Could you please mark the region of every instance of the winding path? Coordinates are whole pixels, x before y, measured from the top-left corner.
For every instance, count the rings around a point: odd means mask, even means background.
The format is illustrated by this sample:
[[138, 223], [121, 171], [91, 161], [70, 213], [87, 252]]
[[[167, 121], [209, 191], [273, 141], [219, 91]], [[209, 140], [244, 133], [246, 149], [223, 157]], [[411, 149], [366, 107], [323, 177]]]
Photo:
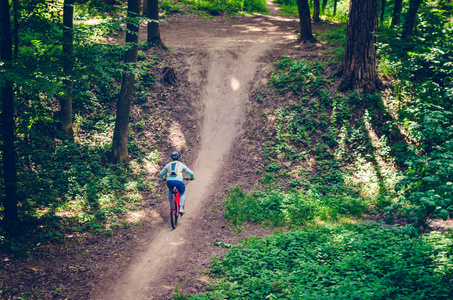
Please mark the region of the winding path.
[[[153, 289], [162, 283], [162, 278], [167, 277], [173, 268], [168, 268], [184, 258], [176, 253], [182, 253], [195, 220], [207, 200], [208, 189], [212, 183], [218, 170], [222, 167], [222, 159], [230, 149], [234, 141], [241, 133], [250, 87], [255, 74], [264, 64], [258, 60], [267, 51], [280, 42], [287, 43], [295, 38], [293, 33], [280, 25], [290, 22], [294, 23], [294, 19], [287, 19], [275, 16], [251, 16], [236, 18], [224, 21], [218, 19], [204, 20], [182, 16], [168, 20], [161, 28], [161, 34], [166, 45], [175, 50], [191, 52], [202, 51], [207, 54], [201, 59], [191, 55], [187, 55], [187, 63], [190, 67], [189, 81], [199, 83], [200, 79], [206, 82], [201, 101], [203, 105], [202, 117], [203, 121], [200, 137], [200, 150], [193, 168], [197, 180], [188, 184], [187, 198], [191, 200], [186, 213], [176, 231], [171, 231], [169, 226], [162, 227], [154, 238], [148, 249], [135, 257], [126, 271], [117, 281], [114, 289], [96, 299], [156, 299], [153, 295]], [[207, 74], [205, 79], [199, 78], [202, 72]]]

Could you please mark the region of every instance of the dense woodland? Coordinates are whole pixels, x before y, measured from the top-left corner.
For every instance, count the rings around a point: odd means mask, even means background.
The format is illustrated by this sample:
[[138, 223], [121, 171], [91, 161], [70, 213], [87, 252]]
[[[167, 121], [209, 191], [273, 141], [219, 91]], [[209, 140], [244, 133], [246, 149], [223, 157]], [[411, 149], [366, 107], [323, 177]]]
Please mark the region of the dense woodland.
[[[180, 299], [413, 299], [453, 299], [453, 235], [448, 228], [430, 226], [434, 220], [449, 221], [453, 213], [453, 0], [276, 0], [280, 13], [300, 18], [299, 44], [326, 43], [333, 46], [326, 61], [297, 60], [288, 55], [273, 63], [273, 71], [267, 75], [267, 86], [252, 92], [249, 116], [253, 121], [244, 134], [247, 150], [258, 154], [264, 166], [245, 170], [258, 178], [256, 190], [246, 190], [239, 185], [228, 190], [222, 204], [228, 227], [235, 232], [243, 231], [244, 223], [262, 224], [279, 230], [267, 238], [251, 237], [236, 245], [218, 244], [229, 249], [225, 257], [214, 259], [209, 274], [215, 279], [209, 291], [199, 295], [176, 295]], [[189, 0], [135, 1], [93, 0], [0, 0], [1, 173], [0, 242], [3, 257], [18, 259], [32, 255], [35, 245], [64, 244], [68, 233], [90, 233], [106, 239], [114, 235], [116, 229], [130, 227], [124, 212], [136, 209], [144, 194], [155, 196], [155, 184], [142, 176], [150, 169], [157, 169], [165, 160], [162, 139], [169, 121], [161, 118], [130, 121], [131, 104], [153, 110], [156, 106], [147, 104], [157, 78], [158, 58], [145, 53], [150, 48], [169, 51], [160, 38], [159, 19], [174, 14], [192, 14], [207, 18], [249, 13], [269, 13], [265, 1]], [[152, 141], [143, 142], [139, 137], [144, 126], [151, 126], [154, 133]], [[312, 31], [312, 24], [320, 22], [333, 25], [324, 33]], [[147, 25], [147, 42], [138, 43], [138, 27]], [[125, 43], [110, 42], [119, 32], [125, 32]], [[13, 297], [17, 291], [11, 290], [2, 296]]]

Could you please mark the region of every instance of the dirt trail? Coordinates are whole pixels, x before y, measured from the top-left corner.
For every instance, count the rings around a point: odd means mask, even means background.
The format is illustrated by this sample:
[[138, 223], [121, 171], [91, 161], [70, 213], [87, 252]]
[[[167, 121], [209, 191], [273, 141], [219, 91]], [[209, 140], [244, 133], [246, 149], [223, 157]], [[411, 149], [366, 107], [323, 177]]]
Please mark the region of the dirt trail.
[[[188, 80], [198, 84], [203, 83], [202, 99], [193, 99], [201, 102], [200, 117], [203, 121], [200, 131], [200, 146], [197, 159], [192, 169], [196, 176], [196, 180], [188, 184], [186, 214], [180, 221], [178, 228], [172, 231], [168, 222], [162, 223], [148, 248], [134, 257], [133, 261], [109, 292], [97, 296], [96, 299], [157, 299], [154, 289], [166, 284], [161, 279], [170, 277], [178, 268], [178, 264], [187, 260], [187, 247], [192, 247], [191, 251], [197, 251], [189, 239], [198, 229], [193, 226], [202, 216], [201, 212], [209, 203], [210, 188], [214, 183], [217, 172], [226, 167], [223, 162], [235, 139], [240, 135], [246, 110], [250, 87], [255, 74], [264, 65], [258, 59], [278, 43], [291, 41], [294, 37], [288, 28], [281, 28], [281, 24], [293, 24], [295, 20], [283, 19], [272, 16], [253, 16], [236, 18], [225, 20], [220, 19], [204, 20], [183, 16], [169, 20], [161, 29], [164, 42], [174, 51], [185, 51], [190, 72]], [[198, 247], [203, 248], [202, 242]]]

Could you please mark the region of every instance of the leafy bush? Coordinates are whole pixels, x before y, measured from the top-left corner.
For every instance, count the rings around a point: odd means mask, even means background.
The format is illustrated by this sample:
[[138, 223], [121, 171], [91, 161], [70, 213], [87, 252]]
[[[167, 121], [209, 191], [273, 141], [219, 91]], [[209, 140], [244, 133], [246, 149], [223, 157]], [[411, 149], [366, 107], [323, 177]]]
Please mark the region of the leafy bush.
[[291, 91], [295, 94], [305, 93], [303, 92], [317, 93], [323, 85], [324, 81], [319, 84], [318, 80], [324, 80], [324, 76], [322, 76], [325, 72], [323, 63], [317, 62], [308, 62], [304, 59], [295, 62], [288, 54], [280, 62], [274, 63], [278, 67], [278, 71], [273, 73], [270, 79], [269, 84], [271, 85], [280, 92], [285, 93], [283, 92]]
[[399, 186], [404, 192], [404, 196], [394, 208], [398, 208], [418, 229], [420, 225], [426, 226], [434, 218], [446, 219], [453, 216], [452, 196], [453, 168], [453, 150], [452, 146], [453, 134], [451, 125], [453, 121], [452, 113], [453, 77], [453, 29], [451, 25], [451, 11], [440, 9], [442, 6], [447, 7], [452, 4], [433, 5], [433, 3], [427, 3], [420, 8], [419, 21], [412, 37], [404, 41], [400, 40], [398, 31], [388, 30], [380, 37], [381, 43], [379, 49], [379, 54], [381, 58], [381, 68], [386, 74], [394, 77], [395, 86], [394, 105], [401, 108], [398, 111], [400, 117], [397, 124], [404, 127], [408, 133], [409, 142], [407, 146], [399, 144], [395, 147], [402, 155], [397, 155], [397, 161], [403, 161], [407, 169], [403, 173]]
[[433, 233], [424, 237], [419, 244], [413, 239], [380, 227], [373, 223], [352, 225], [328, 226], [301, 229], [264, 238], [250, 238], [231, 248], [224, 258], [215, 260], [210, 272], [213, 276], [218, 277], [207, 292], [187, 298], [190, 299], [427, 299], [451, 299], [453, 292], [450, 286], [453, 272], [453, 256], [448, 256], [446, 245], [452, 244], [452, 238]]
[[415, 121], [411, 121], [407, 120], [407, 127], [410, 129], [416, 144], [409, 146], [414, 155], [405, 162], [408, 168], [404, 173], [404, 177], [400, 182], [400, 186], [405, 187], [406, 198], [402, 199], [400, 205], [404, 206], [405, 213], [409, 217], [411, 222], [416, 223], [417, 226], [426, 225], [430, 219], [441, 218], [445, 220], [453, 217], [453, 126], [453, 113], [450, 111], [445, 111], [440, 107], [428, 104], [421, 104], [411, 111]]
[[387, 30], [379, 36], [379, 40], [380, 44], [379, 51], [380, 56], [384, 61], [386, 65], [391, 66], [392, 73], [400, 82], [402, 86], [396, 91], [400, 93], [405, 92], [411, 95], [412, 100], [420, 99], [429, 103], [442, 106], [448, 110], [452, 109], [451, 97], [452, 93], [453, 63], [453, 28], [451, 24], [451, 15], [435, 6], [430, 6], [434, 3], [428, 3], [421, 8], [416, 29], [410, 39], [403, 41], [399, 36], [399, 32], [394, 30]]

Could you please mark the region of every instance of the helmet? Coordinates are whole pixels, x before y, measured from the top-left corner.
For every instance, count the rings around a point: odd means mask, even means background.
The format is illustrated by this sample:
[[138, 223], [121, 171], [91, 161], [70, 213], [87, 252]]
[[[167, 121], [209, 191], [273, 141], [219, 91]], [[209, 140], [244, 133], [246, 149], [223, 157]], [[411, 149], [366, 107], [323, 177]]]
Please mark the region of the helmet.
[[175, 151], [171, 153], [171, 159], [176, 160], [178, 160], [180, 158], [180, 154], [176, 151]]

